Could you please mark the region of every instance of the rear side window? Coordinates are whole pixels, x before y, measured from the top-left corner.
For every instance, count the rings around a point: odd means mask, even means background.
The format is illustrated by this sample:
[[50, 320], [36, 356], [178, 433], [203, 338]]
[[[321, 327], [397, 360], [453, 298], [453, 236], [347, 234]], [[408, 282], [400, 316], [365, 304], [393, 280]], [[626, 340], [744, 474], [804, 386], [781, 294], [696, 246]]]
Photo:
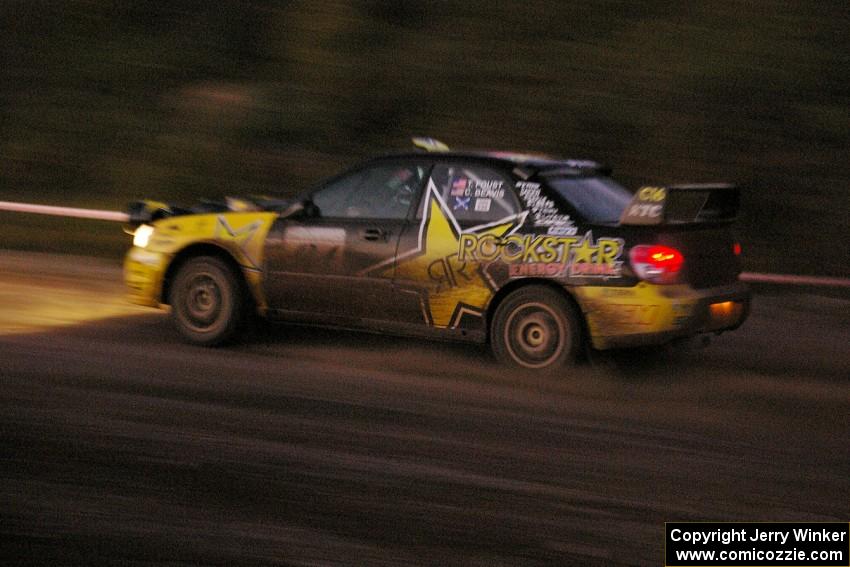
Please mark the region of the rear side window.
[[610, 178], [601, 176], [581, 177], [566, 177], [551, 177], [547, 180], [550, 187], [573, 207], [586, 221], [594, 223], [614, 223], [618, 222], [623, 212], [633, 198], [633, 194]]
[[513, 192], [508, 178], [496, 170], [483, 166], [467, 164], [439, 164], [433, 168], [431, 178], [441, 197], [460, 224], [478, 224], [498, 220], [519, 212], [519, 205], [517, 199]]

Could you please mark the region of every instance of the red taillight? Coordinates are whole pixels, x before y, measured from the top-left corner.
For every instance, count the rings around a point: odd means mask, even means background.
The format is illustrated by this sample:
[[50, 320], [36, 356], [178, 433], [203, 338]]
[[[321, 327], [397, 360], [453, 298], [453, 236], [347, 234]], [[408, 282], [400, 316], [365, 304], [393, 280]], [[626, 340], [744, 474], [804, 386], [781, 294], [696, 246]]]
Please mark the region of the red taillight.
[[742, 252], [742, 248], [740, 243], [736, 242], [735, 242], [732, 247], [733, 252], [735, 256], [740, 256]]
[[676, 283], [684, 261], [684, 256], [677, 249], [660, 245], [640, 245], [632, 248], [630, 254], [631, 265], [639, 278], [655, 283]]

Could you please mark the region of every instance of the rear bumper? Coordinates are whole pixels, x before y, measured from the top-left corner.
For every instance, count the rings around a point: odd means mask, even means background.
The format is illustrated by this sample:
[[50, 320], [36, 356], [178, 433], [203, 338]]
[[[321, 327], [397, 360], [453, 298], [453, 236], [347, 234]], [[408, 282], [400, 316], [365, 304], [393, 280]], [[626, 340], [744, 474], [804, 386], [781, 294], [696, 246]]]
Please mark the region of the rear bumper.
[[670, 286], [653, 285], [643, 282], [632, 288], [590, 288], [573, 290], [585, 315], [593, 346], [598, 349], [661, 344], [677, 339], [709, 333], [718, 333], [738, 328], [749, 315], [751, 299], [749, 287], [742, 282], [698, 290], [686, 285]]

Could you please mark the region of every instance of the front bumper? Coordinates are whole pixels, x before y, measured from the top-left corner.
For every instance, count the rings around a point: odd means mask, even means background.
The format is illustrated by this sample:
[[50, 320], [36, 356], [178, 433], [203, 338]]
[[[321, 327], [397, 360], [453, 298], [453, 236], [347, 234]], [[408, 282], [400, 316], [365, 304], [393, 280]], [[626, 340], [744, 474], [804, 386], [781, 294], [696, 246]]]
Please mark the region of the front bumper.
[[157, 307], [161, 304], [162, 285], [164, 276], [171, 255], [151, 251], [137, 247], [132, 247], [125, 258], [124, 267], [124, 277], [127, 288], [127, 299], [132, 303], [145, 306]]
[[751, 296], [748, 286], [742, 282], [706, 289], [694, 289], [687, 285], [656, 285], [642, 282], [631, 288], [599, 287], [573, 290], [585, 315], [594, 348], [601, 349], [658, 344], [707, 333], [717, 333], [738, 328], [747, 318], [750, 308]]

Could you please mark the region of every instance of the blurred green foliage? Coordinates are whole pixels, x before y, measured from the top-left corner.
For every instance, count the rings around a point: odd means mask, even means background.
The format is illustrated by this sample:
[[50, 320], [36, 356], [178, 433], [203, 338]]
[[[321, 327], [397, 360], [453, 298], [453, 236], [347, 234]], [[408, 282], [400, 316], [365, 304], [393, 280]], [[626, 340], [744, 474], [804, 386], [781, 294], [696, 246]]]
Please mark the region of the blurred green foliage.
[[[498, 2], [489, 1], [427, 2], [334, 0], [236, 1], [6, 0], [0, 6], [0, 199], [118, 209], [131, 199], [147, 197], [180, 202], [229, 194], [293, 194], [358, 159], [389, 149], [408, 149], [411, 135], [432, 135], [454, 147], [532, 150], [606, 161], [627, 184], [722, 180], [738, 182], [747, 189], [741, 226], [749, 270], [849, 275], [850, 159], [850, 5], [846, 2], [685, 2], [620, 0], [574, 3], [558, 1]], [[6, 213], [0, 219], [0, 246], [56, 249], [60, 244], [78, 253], [120, 250], [128, 241], [114, 226], [114, 243], [104, 243], [108, 230], [83, 221], [33, 220]], [[49, 231], [66, 235], [59, 244]]]

